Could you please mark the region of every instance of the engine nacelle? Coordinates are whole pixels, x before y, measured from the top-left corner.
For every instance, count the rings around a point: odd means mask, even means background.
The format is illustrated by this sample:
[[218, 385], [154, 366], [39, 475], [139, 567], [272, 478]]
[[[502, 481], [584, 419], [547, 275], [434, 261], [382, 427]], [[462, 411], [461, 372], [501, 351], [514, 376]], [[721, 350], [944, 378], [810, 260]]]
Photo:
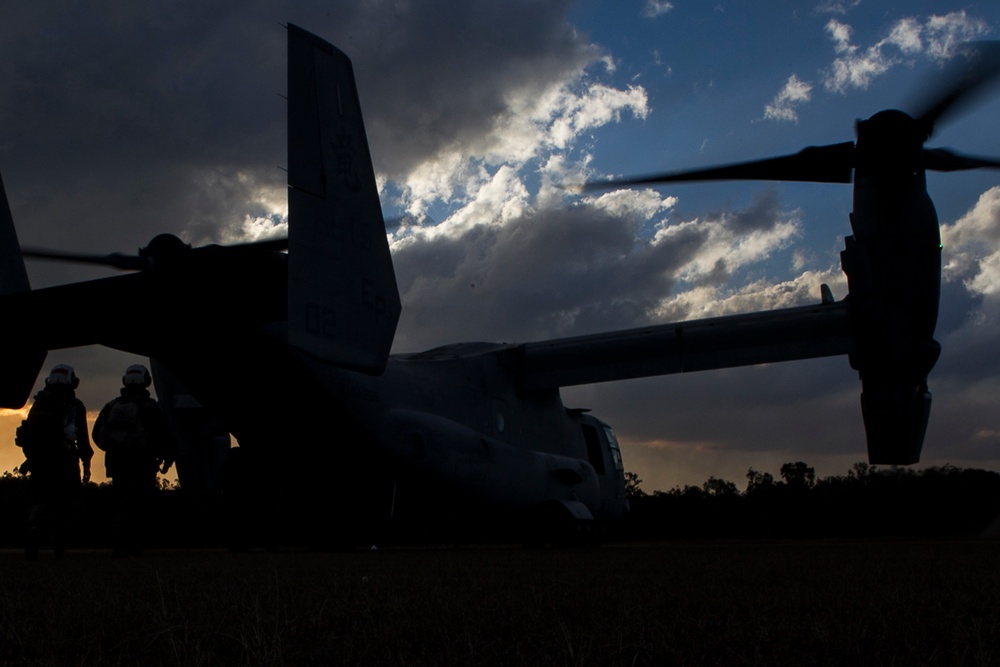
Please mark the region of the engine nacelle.
[[928, 421], [931, 399], [926, 380], [941, 351], [934, 337], [940, 298], [941, 248], [938, 218], [927, 192], [922, 160], [922, 143], [926, 136], [922, 128], [904, 113], [888, 110], [859, 123], [855, 174], [854, 209], [850, 219], [854, 235], [846, 237], [841, 262], [849, 284], [850, 317], [854, 343], [849, 363], [859, 372], [862, 382], [862, 404], [870, 463], [905, 465], [918, 462]]
[[912, 387], [898, 383], [885, 385], [863, 380], [861, 399], [862, 410], [868, 442], [869, 463], [874, 464], [906, 465], [918, 462], [929, 417], [932, 395], [923, 387]]

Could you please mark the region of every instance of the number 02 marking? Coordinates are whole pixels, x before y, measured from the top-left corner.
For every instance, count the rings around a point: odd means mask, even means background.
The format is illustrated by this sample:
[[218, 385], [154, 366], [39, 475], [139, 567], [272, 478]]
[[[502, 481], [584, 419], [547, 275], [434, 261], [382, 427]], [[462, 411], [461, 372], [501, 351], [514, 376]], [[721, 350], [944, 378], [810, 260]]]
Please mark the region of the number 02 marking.
[[306, 304], [305, 314], [306, 330], [310, 334], [323, 337], [331, 340], [336, 339], [336, 331], [337, 319], [335, 309], [310, 302]]

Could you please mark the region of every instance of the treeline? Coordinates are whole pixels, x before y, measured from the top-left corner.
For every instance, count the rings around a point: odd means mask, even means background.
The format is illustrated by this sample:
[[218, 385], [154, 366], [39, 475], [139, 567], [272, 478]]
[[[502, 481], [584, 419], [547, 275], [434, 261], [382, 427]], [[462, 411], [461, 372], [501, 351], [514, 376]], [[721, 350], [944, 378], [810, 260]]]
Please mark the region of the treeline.
[[996, 532], [1000, 537], [1000, 473], [976, 469], [964, 469], [948, 465], [919, 470], [897, 467], [881, 468], [857, 462], [846, 475], [817, 479], [814, 469], [801, 461], [782, 465], [777, 480], [771, 473], [748, 469], [745, 489], [741, 492], [734, 482], [712, 477], [699, 487], [690, 485], [648, 494], [640, 489], [641, 480], [633, 473], [626, 473], [632, 513], [618, 530], [618, 535], [627, 539], [649, 540], [666, 539], [743, 539], [921, 537], [927, 538], [973, 536]]
[[[632, 514], [594, 536], [603, 542], [708, 539], [941, 538], [987, 536], [1000, 537], [1000, 472], [944, 466], [917, 471], [898, 467], [880, 468], [857, 462], [846, 475], [818, 479], [812, 467], [800, 462], [783, 464], [777, 476], [750, 468], [743, 491], [732, 481], [711, 477], [704, 484], [646, 493], [634, 472], [626, 475]], [[147, 508], [146, 545], [150, 548], [308, 546], [324, 547], [369, 545], [516, 542], [522, 538], [529, 516], [500, 514], [465, 502], [455, 504], [453, 495], [443, 491], [429, 499], [398, 491], [393, 519], [388, 518], [381, 503], [333, 501], [312, 513], [302, 506], [280, 508], [268, 502], [225, 503], [221, 497], [187, 493], [164, 482]], [[115, 510], [110, 484], [90, 484], [80, 489], [67, 518], [71, 527], [68, 544], [72, 548], [110, 548], [114, 541]], [[29, 479], [10, 472], [0, 475], [0, 548], [23, 548], [30, 501]]]

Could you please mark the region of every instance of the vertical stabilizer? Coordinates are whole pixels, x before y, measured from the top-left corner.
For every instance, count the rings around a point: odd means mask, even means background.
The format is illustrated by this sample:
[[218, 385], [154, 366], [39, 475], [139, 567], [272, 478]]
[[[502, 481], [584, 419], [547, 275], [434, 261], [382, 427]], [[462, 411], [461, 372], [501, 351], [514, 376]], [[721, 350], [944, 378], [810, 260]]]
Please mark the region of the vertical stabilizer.
[[289, 295], [288, 334], [290, 343], [313, 356], [341, 366], [377, 375], [384, 370], [400, 313], [400, 302], [351, 62], [347, 56], [328, 43], [299, 28], [289, 24], [288, 74], [289, 200]]
[[[0, 408], [21, 408], [27, 401], [46, 356], [46, 351], [27, 348], [29, 341], [18, 339], [18, 322], [4, 321], [0, 334]], [[2, 180], [0, 180], [0, 294], [10, 294], [29, 291], [30, 287]]]

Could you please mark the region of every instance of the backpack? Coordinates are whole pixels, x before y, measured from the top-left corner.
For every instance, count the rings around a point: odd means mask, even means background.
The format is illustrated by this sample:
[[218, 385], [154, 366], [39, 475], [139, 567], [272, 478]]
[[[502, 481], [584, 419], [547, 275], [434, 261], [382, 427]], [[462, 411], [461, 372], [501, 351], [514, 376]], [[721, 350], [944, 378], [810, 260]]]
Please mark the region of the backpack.
[[66, 434], [65, 430], [69, 414], [68, 403], [61, 397], [44, 391], [38, 393], [28, 415], [16, 429], [15, 444], [23, 450], [27, 458], [46, 453], [52, 453], [67, 449]]
[[103, 448], [107, 451], [126, 452], [140, 452], [147, 448], [149, 439], [148, 434], [141, 421], [139, 414], [142, 406], [139, 402], [119, 399], [112, 404], [101, 434]]

